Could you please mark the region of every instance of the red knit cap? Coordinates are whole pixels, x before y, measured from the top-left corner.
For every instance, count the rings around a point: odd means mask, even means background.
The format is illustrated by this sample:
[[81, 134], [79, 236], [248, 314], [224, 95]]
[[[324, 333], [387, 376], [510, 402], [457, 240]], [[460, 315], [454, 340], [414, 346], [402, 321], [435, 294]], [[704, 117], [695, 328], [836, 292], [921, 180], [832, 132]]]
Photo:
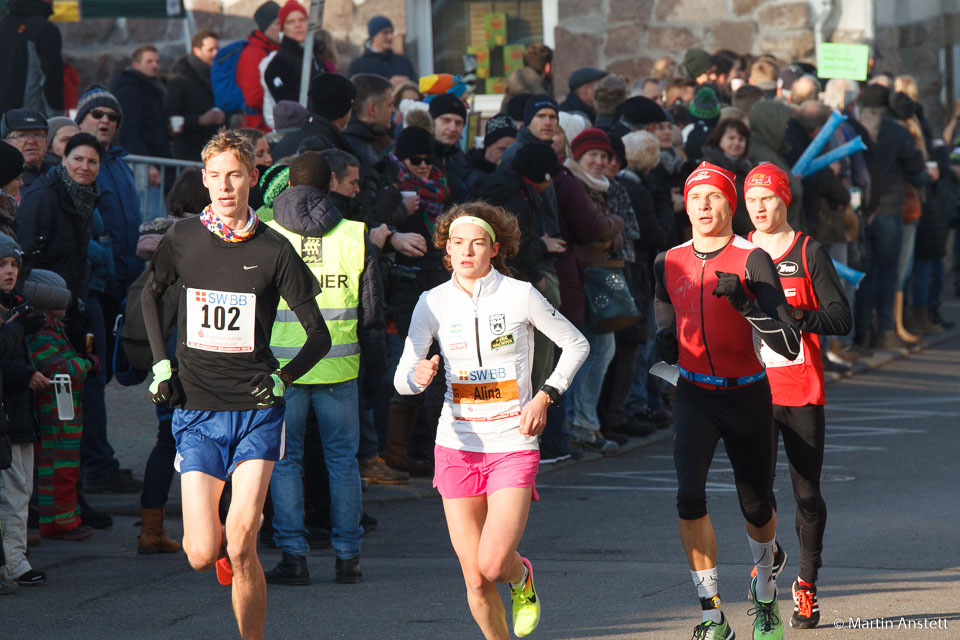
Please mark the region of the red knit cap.
[[752, 187], [763, 187], [772, 191], [784, 201], [785, 205], [789, 206], [792, 199], [789, 183], [789, 178], [785, 171], [773, 164], [765, 161], [753, 169], [749, 172], [745, 181], [744, 192], [745, 195]]
[[720, 190], [729, 204], [732, 211], [736, 211], [737, 205], [737, 196], [735, 179], [735, 174], [716, 165], [703, 161], [690, 175], [685, 182], [683, 195], [685, 204], [691, 188], [704, 184], [713, 186]]
[[279, 26], [282, 28], [286, 20], [293, 12], [298, 11], [309, 17], [307, 10], [305, 7], [295, 0], [289, 0], [280, 8], [278, 15]]
[[583, 131], [571, 141], [571, 149], [574, 161], [578, 161], [587, 151], [594, 149], [598, 149], [606, 151], [611, 158], [615, 155], [609, 138], [605, 132], [597, 128], [588, 128]]

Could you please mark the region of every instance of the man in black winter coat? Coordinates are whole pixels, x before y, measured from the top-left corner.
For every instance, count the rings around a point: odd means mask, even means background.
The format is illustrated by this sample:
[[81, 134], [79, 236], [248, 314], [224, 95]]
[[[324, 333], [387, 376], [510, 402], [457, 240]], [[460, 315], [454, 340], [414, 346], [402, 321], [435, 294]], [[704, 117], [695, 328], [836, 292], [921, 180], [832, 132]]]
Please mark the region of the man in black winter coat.
[[157, 157], [168, 157], [170, 153], [167, 131], [167, 122], [164, 112], [164, 101], [165, 89], [159, 78], [159, 65], [157, 48], [150, 43], [137, 47], [133, 52], [130, 67], [120, 72], [114, 80], [112, 92], [122, 107], [123, 114], [118, 133], [120, 145], [132, 154]]
[[[360, 191], [357, 197], [357, 206], [364, 211], [372, 211], [384, 177], [376, 168], [384, 150], [392, 141], [392, 119], [394, 111], [392, 96], [392, 86], [386, 78], [371, 74], [357, 74], [350, 79], [357, 91], [353, 106], [351, 118], [343, 132], [345, 138], [354, 151], [360, 163]], [[402, 204], [396, 203], [396, 207], [402, 207]], [[406, 215], [405, 210], [398, 215]]]
[[273, 147], [271, 155], [278, 161], [306, 150], [322, 150], [334, 148], [356, 155], [355, 151], [343, 135], [343, 131], [349, 121], [356, 94], [356, 87], [345, 77], [339, 74], [325, 73], [313, 79], [308, 94], [311, 110], [303, 127], [288, 134]]
[[458, 204], [466, 201], [472, 197], [465, 181], [468, 169], [466, 156], [460, 144], [461, 134], [467, 118], [466, 108], [459, 98], [451, 94], [440, 94], [430, 101], [429, 112], [434, 121], [434, 164], [445, 173], [451, 192], [452, 203]]
[[53, 3], [48, 0], [8, 0], [7, 5], [8, 13], [0, 21], [0, 88], [0, 113], [17, 108], [29, 108], [39, 111], [49, 117], [63, 114], [63, 80], [62, 39], [59, 30], [48, 19], [53, 12]]
[[211, 65], [218, 51], [218, 35], [209, 29], [195, 33], [191, 41], [191, 53], [179, 59], [173, 69], [175, 75], [168, 84], [164, 107], [166, 117], [180, 116], [183, 122], [178, 135], [178, 127], [174, 127], [173, 154], [176, 159], [199, 161], [202, 148], [224, 123], [226, 118], [225, 113], [215, 106], [211, 75]]
[[394, 30], [392, 22], [383, 15], [373, 16], [368, 23], [369, 40], [364, 44], [364, 53], [349, 65], [348, 76], [352, 77], [356, 74], [363, 73], [378, 75], [388, 79], [394, 87], [401, 83], [418, 77], [412, 62], [405, 55], [393, 53]]

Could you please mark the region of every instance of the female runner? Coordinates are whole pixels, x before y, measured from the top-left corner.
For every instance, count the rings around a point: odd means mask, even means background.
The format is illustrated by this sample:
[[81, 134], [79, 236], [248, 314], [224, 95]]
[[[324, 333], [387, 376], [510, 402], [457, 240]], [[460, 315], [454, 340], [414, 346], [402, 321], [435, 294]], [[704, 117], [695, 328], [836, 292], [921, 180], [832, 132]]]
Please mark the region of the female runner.
[[[531, 500], [539, 500], [534, 485], [539, 463], [537, 436], [544, 428], [548, 406], [566, 390], [589, 351], [587, 340], [530, 284], [506, 276], [505, 260], [517, 254], [520, 234], [515, 217], [500, 208], [480, 202], [456, 206], [435, 224], [435, 247], [446, 249], [445, 266], [454, 272], [451, 280], [420, 295], [393, 384], [400, 394], [422, 393], [439, 370], [440, 356], [425, 359], [433, 340], [439, 341], [448, 386], [436, 436], [434, 485], [441, 494], [451, 540], [463, 570], [470, 610], [487, 640], [508, 640], [510, 636], [497, 583], [510, 582], [514, 632], [519, 638], [531, 634], [540, 620], [540, 603], [535, 589], [531, 563], [516, 552], [527, 521]], [[534, 346], [534, 329], [540, 330], [563, 350], [556, 368], [540, 390], [529, 388]]]

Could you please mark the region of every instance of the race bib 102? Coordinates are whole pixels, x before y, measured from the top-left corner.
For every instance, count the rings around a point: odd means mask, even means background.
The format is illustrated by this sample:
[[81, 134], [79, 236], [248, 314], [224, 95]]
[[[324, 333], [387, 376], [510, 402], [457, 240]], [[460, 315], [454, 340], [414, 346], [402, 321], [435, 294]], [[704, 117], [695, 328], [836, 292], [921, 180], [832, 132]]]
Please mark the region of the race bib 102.
[[206, 351], [230, 353], [239, 353], [252, 352], [254, 348], [256, 294], [228, 292], [187, 288], [187, 330], [186, 343], [188, 347]]

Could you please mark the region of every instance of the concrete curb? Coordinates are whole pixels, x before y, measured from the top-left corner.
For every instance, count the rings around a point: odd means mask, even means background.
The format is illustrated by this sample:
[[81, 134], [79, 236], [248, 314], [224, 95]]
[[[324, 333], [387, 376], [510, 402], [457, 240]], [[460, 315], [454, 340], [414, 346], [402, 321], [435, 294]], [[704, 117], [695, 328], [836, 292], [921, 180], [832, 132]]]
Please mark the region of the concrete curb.
[[[869, 358], [862, 358], [847, 372], [825, 372], [825, 384], [831, 384], [880, 367], [899, 359], [960, 337], [960, 327], [934, 336], [927, 336], [922, 343], [907, 349], [876, 351]], [[439, 495], [432, 485], [432, 478], [412, 478], [408, 485], [368, 485], [364, 487], [363, 500], [365, 504], [375, 504], [424, 499], [438, 499]], [[95, 494], [87, 497], [94, 507], [115, 515], [140, 516], [139, 494]], [[672, 429], [663, 429], [645, 438], [632, 439], [618, 451], [618, 455], [671, 440], [673, 433]], [[577, 459], [570, 459], [541, 467], [538, 475], [542, 476], [578, 464], [604, 458], [602, 454], [590, 452]], [[167, 502], [167, 515], [179, 517], [181, 510], [180, 499], [172, 498]]]

